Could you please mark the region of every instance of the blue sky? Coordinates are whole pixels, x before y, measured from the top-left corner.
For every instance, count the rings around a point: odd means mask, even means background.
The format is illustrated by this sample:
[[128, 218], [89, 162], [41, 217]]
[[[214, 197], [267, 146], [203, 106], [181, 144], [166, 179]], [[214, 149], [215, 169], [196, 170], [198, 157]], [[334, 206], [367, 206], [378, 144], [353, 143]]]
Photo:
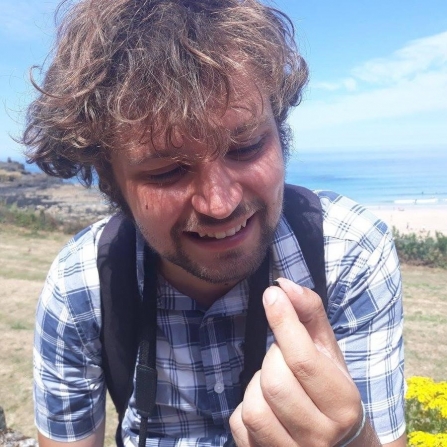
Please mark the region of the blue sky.
[[[447, 0], [380, 0], [370, 1], [348, 0], [314, 0], [306, 2], [291, 0], [277, 0], [277, 6], [289, 14], [296, 25], [298, 44], [310, 67], [310, 80], [301, 105], [292, 113], [290, 120], [295, 136], [295, 145], [300, 152], [318, 148], [351, 149], [362, 150], [375, 149], [441, 146], [447, 147]], [[28, 82], [28, 70], [31, 65], [42, 63], [49, 49], [53, 35], [53, 12], [58, 2], [54, 0], [0, 0], [0, 161], [9, 156], [18, 160], [21, 149], [8, 136], [20, 132], [22, 118], [18, 112], [23, 110], [34, 94]]]

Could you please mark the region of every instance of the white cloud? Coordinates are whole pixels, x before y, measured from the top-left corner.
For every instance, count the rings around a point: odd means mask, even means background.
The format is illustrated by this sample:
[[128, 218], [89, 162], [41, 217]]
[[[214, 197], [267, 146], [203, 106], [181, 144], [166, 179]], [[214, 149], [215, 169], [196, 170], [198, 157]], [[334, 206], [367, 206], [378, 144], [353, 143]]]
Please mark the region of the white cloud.
[[316, 82], [312, 83], [312, 89], [315, 90], [319, 90], [317, 89], [328, 91], [335, 91], [340, 89], [342, 85], [341, 83], [333, 82]]
[[334, 91], [343, 89], [349, 91], [355, 91], [357, 88], [357, 82], [355, 78], [350, 77], [341, 80], [337, 82], [318, 82], [312, 83], [311, 89], [315, 90]]
[[347, 95], [340, 95], [331, 100], [305, 101], [301, 107], [306, 110], [299, 114], [304, 115], [307, 123], [306, 128], [317, 128], [328, 125], [381, 118], [381, 119], [392, 118], [424, 112], [438, 110], [447, 110], [447, 67], [442, 70], [428, 72], [416, 75], [410, 80], [403, 80], [390, 86], [382, 87]]
[[[408, 42], [406, 46], [386, 57], [374, 59], [352, 69], [348, 76], [340, 80], [311, 83], [307, 99], [292, 113], [290, 121], [299, 139], [314, 141], [318, 146], [318, 140], [328, 139], [323, 133], [315, 130], [338, 131], [344, 139], [343, 132], [355, 132], [354, 128], [364, 122], [380, 123], [380, 128], [389, 136], [393, 131], [385, 130], [385, 123], [393, 130], [398, 139], [405, 126], [401, 120], [421, 116], [421, 123], [426, 115], [436, 113], [445, 118], [445, 124], [440, 119], [438, 128], [430, 127], [432, 140], [445, 140], [447, 125], [447, 32]], [[371, 138], [380, 138], [371, 130]], [[324, 90], [328, 93], [323, 95], [317, 91]], [[422, 126], [418, 126], [419, 131], [423, 131]], [[400, 119], [399, 126], [394, 122]]]
[[353, 69], [352, 73], [355, 78], [371, 83], [388, 83], [397, 82], [403, 79], [407, 79], [420, 73], [442, 67], [447, 64], [447, 31], [439, 34], [412, 41], [403, 48], [395, 52], [389, 58], [379, 58], [371, 60], [360, 66]]

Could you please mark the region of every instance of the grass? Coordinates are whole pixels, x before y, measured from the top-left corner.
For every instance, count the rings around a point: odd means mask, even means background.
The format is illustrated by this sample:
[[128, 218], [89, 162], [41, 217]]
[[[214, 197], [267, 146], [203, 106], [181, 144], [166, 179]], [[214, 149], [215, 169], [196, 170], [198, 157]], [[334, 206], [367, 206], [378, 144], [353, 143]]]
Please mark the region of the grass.
[[[4, 223], [0, 228], [0, 331], [2, 338], [0, 345], [0, 404], [5, 410], [7, 426], [28, 436], [36, 437], [36, 430], [34, 424], [32, 394], [32, 352], [35, 309], [38, 297], [50, 265], [61, 247], [71, 237], [61, 232], [37, 230], [33, 228], [24, 228]], [[116, 416], [110, 400], [108, 399], [106, 445], [114, 445], [114, 436]]]
[[[63, 244], [68, 240], [69, 236], [60, 232], [49, 232], [3, 224], [0, 229], [0, 332], [3, 338], [0, 347], [0, 403], [5, 409], [7, 426], [30, 436], [36, 436], [33, 420], [32, 387], [32, 344], [35, 307], [44, 279], [52, 261]], [[403, 265], [402, 270], [404, 289], [406, 357], [406, 376], [423, 375], [439, 380], [447, 380], [447, 328], [446, 324], [447, 306], [447, 275], [445, 270], [420, 266]], [[113, 445], [116, 416], [109, 399], [107, 417], [107, 437], [105, 445]]]
[[12, 182], [21, 178], [22, 176], [21, 172], [8, 171], [4, 169], [0, 169], [0, 182], [3, 183]]
[[404, 296], [405, 323], [404, 330], [405, 341], [406, 371], [407, 376], [418, 375], [428, 376], [438, 381], [447, 379], [447, 274], [446, 270], [419, 266], [412, 266], [403, 264], [402, 269]]

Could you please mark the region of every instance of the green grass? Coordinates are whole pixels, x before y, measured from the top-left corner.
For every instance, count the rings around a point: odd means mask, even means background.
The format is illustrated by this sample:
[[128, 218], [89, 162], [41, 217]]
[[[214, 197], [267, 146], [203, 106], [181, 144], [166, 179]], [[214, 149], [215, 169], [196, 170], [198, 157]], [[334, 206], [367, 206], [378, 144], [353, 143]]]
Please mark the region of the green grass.
[[429, 323], [442, 324], [447, 324], [447, 318], [442, 316], [430, 315], [426, 315], [422, 312], [417, 312], [413, 315], [406, 316], [406, 320], [409, 321], [416, 321]]
[[428, 376], [438, 380], [447, 380], [447, 273], [445, 269], [402, 264], [404, 308], [404, 329], [406, 372], [406, 376], [421, 375]]
[[23, 324], [25, 323], [18, 321], [20, 322], [16, 322], [11, 325], [11, 329], [16, 330], [28, 330], [33, 329], [31, 328], [33, 327], [28, 324]]

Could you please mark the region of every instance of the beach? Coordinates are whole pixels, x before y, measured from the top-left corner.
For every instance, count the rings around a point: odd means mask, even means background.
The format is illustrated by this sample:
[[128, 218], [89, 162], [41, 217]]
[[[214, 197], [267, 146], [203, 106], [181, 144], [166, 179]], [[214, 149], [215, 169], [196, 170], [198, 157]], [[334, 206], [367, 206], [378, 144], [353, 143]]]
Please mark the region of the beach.
[[433, 205], [405, 204], [383, 205], [367, 206], [371, 211], [391, 227], [395, 226], [400, 233], [405, 233], [427, 234], [428, 231], [433, 237], [437, 230], [447, 236], [447, 203], [439, 203]]

